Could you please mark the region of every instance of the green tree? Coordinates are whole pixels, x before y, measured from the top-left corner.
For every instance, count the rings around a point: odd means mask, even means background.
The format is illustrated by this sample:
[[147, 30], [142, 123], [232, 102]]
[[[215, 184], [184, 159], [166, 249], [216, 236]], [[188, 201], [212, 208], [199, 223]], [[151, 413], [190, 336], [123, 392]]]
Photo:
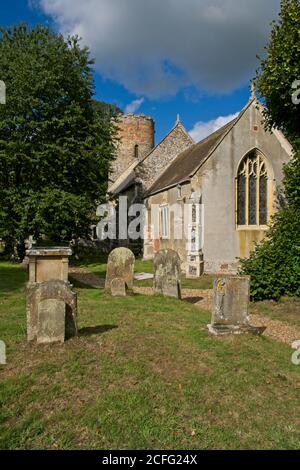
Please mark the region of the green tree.
[[22, 24], [9, 29], [0, 29], [0, 79], [5, 82], [7, 91], [6, 104], [0, 106], [0, 236], [11, 250], [16, 247], [21, 253], [24, 248], [24, 241], [31, 233], [37, 240], [45, 237], [55, 242], [67, 241], [88, 235], [90, 224], [95, 221], [96, 206], [105, 199], [110, 163], [113, 158], [115, 129], [110, 118], [113, 113], [112, 106], [95, 107], [93, 99], [94, 87], [92, 61], [86, 48], [82, 48], [77, 37], [66, 39], [44, 26], [38, 26], [31, 29]]
[[266, 238], [256, 249], [247, 260], [242, 260], [242, 273], [251, 275], [251, 297], [256, 300], [271, 299], [277, 299], [286, 294], [291, 295], [300, 295], [300, 104], [296, 104], [292, 98], [294, 91], [293, 84], [300, 79], [300, 5], [299, 0], [282, 0], [281, 5], [281, 11], [279, 21], [274, 23], [270, 43], [266, 49], [267, 54], [257, 74], [256, 83], [258, 90], [266, 105], [265, 112], [266, 125], [269, 129], [275, 127], [283, 131], [293, 145], [294, 149], [294, 155], [290, 163], [284, 167], [284, 190], [285, 202], [284, 206], [274, 217], [269, 231]]
[[256, 78], [256, 83], [258, 90], [266, 105], [265, 114], [266, 122], [269, 128], [275, 127], [282, 130], [290, 139], [298, 141], [299, 137], [300, 123], [300, 117], [299, 106], [293, 103], [292, 96], [295, 91], [293, 84], [300, 79], [300, 4], [299, 0], [283, 0], [281, 3], [281, 9], [279, 21], [273, 23], [273, 28], [269, 45], [266, 48], [266, 57], [262, 62]]
[[93, 100], [93, 108], [103, 116], [107, 116], [108, 119], [117, 119], [123, 112], [119, 107], [113, 104], [102, 102], [104, 101]]

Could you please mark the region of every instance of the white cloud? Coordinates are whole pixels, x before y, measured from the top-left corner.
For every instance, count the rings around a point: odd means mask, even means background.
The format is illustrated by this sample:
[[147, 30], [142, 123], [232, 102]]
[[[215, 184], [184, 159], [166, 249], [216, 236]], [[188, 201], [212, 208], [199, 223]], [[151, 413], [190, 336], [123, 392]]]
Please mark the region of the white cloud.
[[141, 106], [144, 103], [145, 99], [143, 98], [138, 99], [134, 100], [125, 107], [125, 113], [135, 113]]
[[36, 0], [45, 13], [51, 16], [64, 34], [77, 34], [83, 38], [84, 44], [89, 46], [97, 64], [97, 69], [103, 76], [117, 81], [136, 94], [151, 97], [174, 94], [180, 89], [195, 86], [204, 91], [215, 92], [227, 92], [246, 83], [253, 75], [258, 64], [256, 54], [262, 54], [268, 39], [271, 20], [275, 18], [279, 10], [280, 0], [138, 0]]
[[221, 116], [213, 120], [205, 122], [200, 121], [195, 124], [193, 128], [189, 133], [195, 142], [199, 142], [231, 121], [237, 117], [239, 113], [226, 116]]

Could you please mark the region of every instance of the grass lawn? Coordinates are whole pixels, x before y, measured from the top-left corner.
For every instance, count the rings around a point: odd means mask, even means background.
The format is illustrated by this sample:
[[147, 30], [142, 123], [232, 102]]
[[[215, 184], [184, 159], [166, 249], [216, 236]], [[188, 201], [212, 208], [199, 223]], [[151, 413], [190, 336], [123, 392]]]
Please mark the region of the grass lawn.
[[260, 313], [265, 316], [268, 316], [272, 319], [277, 320], [294, 325], [300, 327], [300, 298], [294, 298], [284, 297], [277, 302], [273, 301], [258, 302], [252, 304], [252, 313]]
[[24, 282], [26, 275], [19, 266], [0, 262], [0, 338], [7, 343], [7, 365], [0, 367], [0, 449], [83, 449], [87, 448], [116, 449], [233, 449], [264, 448], [297, 449], [300, 445], [300, 367], [291, 363], [291, 347], [265, 338], [250, 335], [217, 339], [208, 336], [206, 329], [210, 314], [190, 304], [157, 296], [149, 297], [138, 295], [121, 299], [108, 297], [102, 290], [78, 286], [80, 335], [62, 345], [40, 346], [26, 343]]

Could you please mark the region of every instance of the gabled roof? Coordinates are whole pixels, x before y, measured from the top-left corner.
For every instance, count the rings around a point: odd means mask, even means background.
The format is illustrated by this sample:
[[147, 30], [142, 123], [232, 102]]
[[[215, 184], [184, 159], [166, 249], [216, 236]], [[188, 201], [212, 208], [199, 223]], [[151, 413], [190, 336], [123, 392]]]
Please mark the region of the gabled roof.
[[146, 193], [146, 197], [152, 194], [154, 194], [183, 183], [189, 181], [191, 177], [195, 174], [206, 159], [214, 150], [236, 123], [239, 118], [236, 118], [200, 142], [191, 146], [177, 157]]
[[[162, 192], [180, 184], [188, 182], [197, 172], [207, 159], [211, 156], [227, 135], [243, 116], [249, 107], [254, 103], [261, 112], [265, 109], [257, 99], [253, 92], [250, 99], [237, 117], [233, 120], [200, 142], [190, 147], [179, 155], [168, 167], [164, 173], [158, 178], [145, 194], [145, 198], [157, 193]], [[272, 133], [278, 140], [289, 156], [293, 155], [293, 149], [291, 145], [285, 137], [282, 132], [276, 129], [272, 129]]]
[[123, 191], [128, 187], [134, 182], [135, 175], [134, 170], [138, 164], [140, 162], [133, 162], [117, 179], [108, 189], [108, 192], [113, 195], [119, 194], [119, 193]]
[[135, 177], [135, 172], [134, 170], [150, 156], [178, 127], [190, 140], [192, 145], [194, 142], [192, 138], [186, 130], [178, 118], [174, 126], [154, 148], [145, 156], [140, 160], [132, 163], [119, 177], [109, 188], [109, 193], [113, 195], [118, 194], [123, 191], [129, 187], [134, 183]]

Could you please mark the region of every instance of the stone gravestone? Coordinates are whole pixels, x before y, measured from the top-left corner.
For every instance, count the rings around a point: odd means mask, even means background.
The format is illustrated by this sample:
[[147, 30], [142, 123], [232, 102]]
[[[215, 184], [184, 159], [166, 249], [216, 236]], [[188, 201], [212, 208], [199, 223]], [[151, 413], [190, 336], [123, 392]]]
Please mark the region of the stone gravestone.
[[215, 335], [238, 334], [249, 331], [258, 332], [261, 330], [250, 326], [249, 321], [250, 283], [250, 277], [246, 276], [222, 276], [224, 277], [219, 277], [214, 280], [213, 306], [212, 315], [212, 323], [208, 327], [209, 332]]
[[38, 248], [27, 249], [26, 254], [29, 259], [29, 281], [27, 285], [27, 337], [29, 342], [35, 340], [40, 343], [64, 342], [66, 339], [77, 335], [77, 294], [72, 290], [72, 286], [68, 281], [68, 259], [72, 252], [68, 247], [58, 247]]
[[38, 305], [37, 337], [37, 344], [45, 344], [55, 342], [59, 342], [63, 343], [65, 340], [65, 315], [66, 307], [65, 303], [61, 300], [51, 299], [42, 300]]
[[123, 280], [126, 290], [133, 291], [134, 269], [135, 258], [133, 253], [129, 249], [125, 248], [116, 248], [110, 253], [108, 258], [107, 267], [105, 287], [106, 290], [111, 291], [111, 285], [112, 281], [116, 279]]
[[6, 365], [6, 343], [5, 345], [4, 341], [0, 340], [0, 365]]
[[166, 250], [162, 250], [155, 254], [154, 261], [154, 282], [153, 284], [154, 292], [169, 297], [181, 298], [181, 261], [179, 255], [173, 250], [168, 249]]
[[55, 280], [46, 282], [27, 284], [27, 333], [28, 341], [36, 340], [39, 343], [63, 342], [67, 339], [77, 335], [77, 295], [72, 289], [70, 284], [66, 281]]
[[121, 297], [126, 296], [126, 286], [124, 280], [120, 278], [113, 278], [111, 282], [111, 295], [115, 297]]

